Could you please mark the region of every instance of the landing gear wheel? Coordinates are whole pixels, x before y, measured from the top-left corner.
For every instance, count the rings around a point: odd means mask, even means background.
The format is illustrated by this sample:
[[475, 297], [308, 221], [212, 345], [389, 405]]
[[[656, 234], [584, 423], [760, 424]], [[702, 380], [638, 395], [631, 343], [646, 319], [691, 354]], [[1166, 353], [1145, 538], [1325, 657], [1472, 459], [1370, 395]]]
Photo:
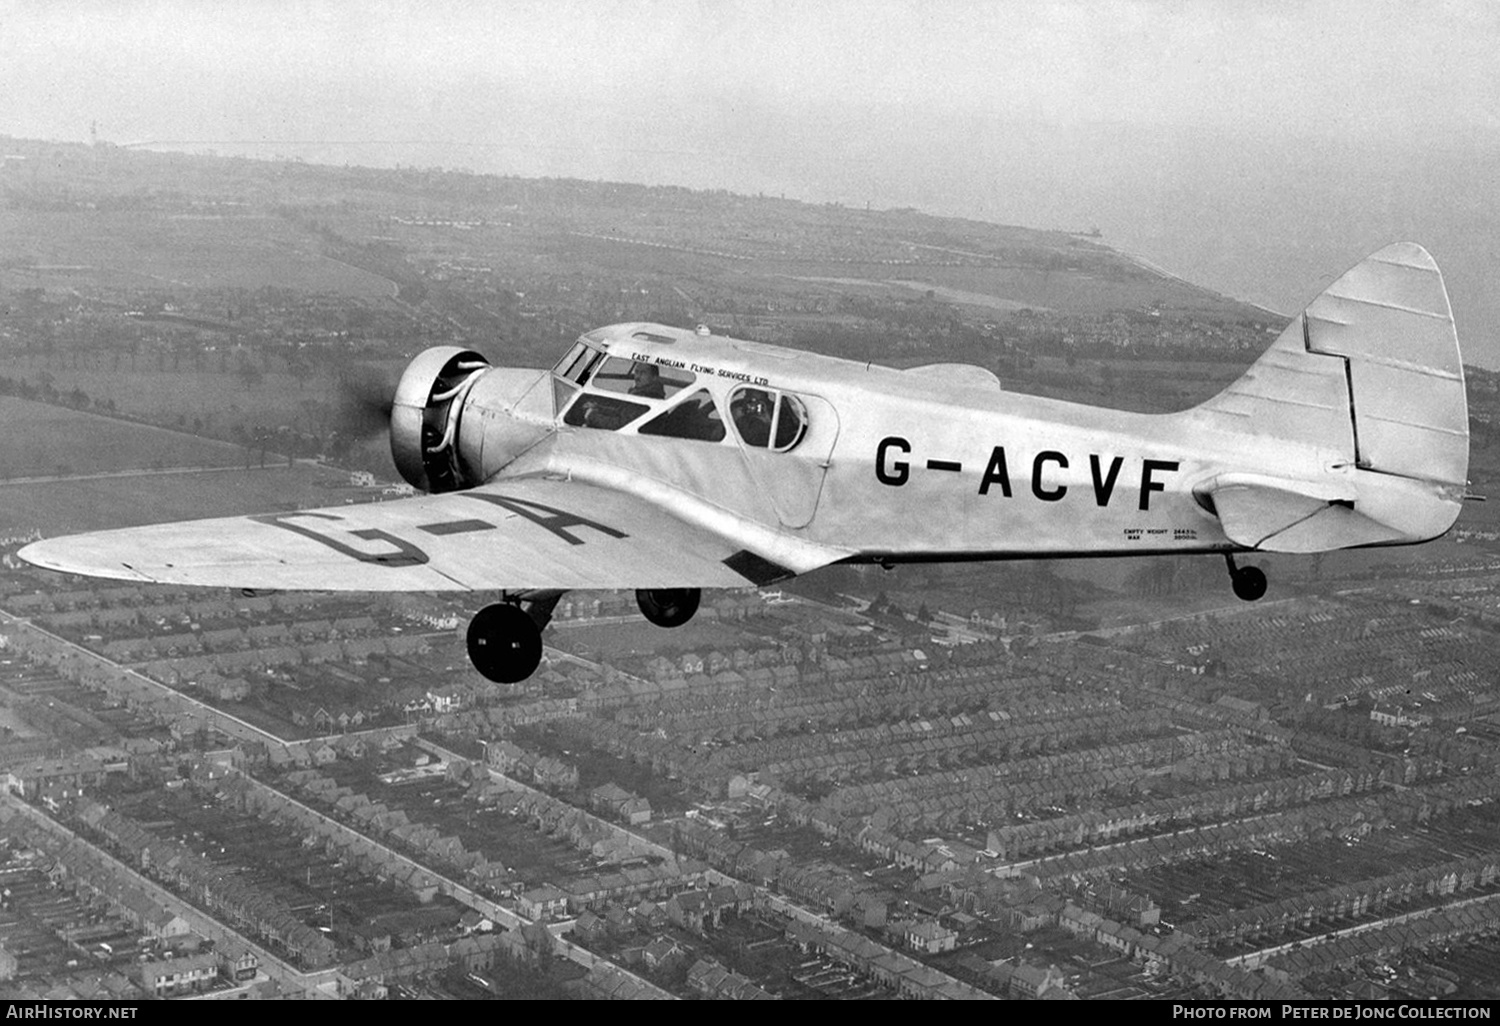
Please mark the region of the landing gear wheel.
[[1267, 589], [1267, 580], [1265, 574], [1259, 568], [1253, 567], [1240, 568], [1233, 573], [1232, 579], [1232, 588], [1237, 597], [1245, 601], [1256, 601], [1264, 595]]
[[684, 589], [638, 589], [636, 593], [638, 607], [647, 620], [659, 627], [670, 628], [686, 624], [694, 615], [699, 607], [701, 599], [701, 590], [694, 588]]
[[500, 683], [515, 683], [526, 679], [535, 671], [540, 662], [542, 652], [541, 631], [531, 616], [517, 605], [509, 603], [496, 603], [481, 609], [471, 620], [467, 630], [468, 654], [475, 669], [488, 679]]

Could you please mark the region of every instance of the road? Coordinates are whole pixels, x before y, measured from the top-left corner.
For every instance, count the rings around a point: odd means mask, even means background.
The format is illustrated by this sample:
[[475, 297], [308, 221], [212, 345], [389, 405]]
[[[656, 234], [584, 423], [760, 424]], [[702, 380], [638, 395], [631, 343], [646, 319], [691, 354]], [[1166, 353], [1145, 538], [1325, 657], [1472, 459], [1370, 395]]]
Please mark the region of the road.
[[[508, 929], [515, 929], [532, 924], [531, 920], [434, 869], [394, 850], [380, 839], [348, 826], [282, 791], [273, 788], [248, 776], [254, 786], [273, 791], [278, 798], [330, 831], [353, 838], [357, 837], [378, 848], [388, 857], [400, 863], [417, 869], [437, 880], [439, 888], [443, 893], [483, 916]], [[672, 995], [624, 968], [568, 940], [563, 934], [565, 926], [552, 924], [549, 929], [555, 940], [557, 953], [586, 968], [604, 965], [624, 975], [660, 998], [675, 999]], [[445, 760], [465, 760], [460, 756], [427, 741], [418, 740], [420, 746]]]
[[[82, 658], [126, 674], [142, 685], [156, 690], [213, 722], [220, 731], [232, 737], [255, 740], [280, 747], [287, 746], [279, 737], [250, 723], [158, 683], [132, 669], [125, 667], [6, 611], [0, 609], [0, 621], [12, 628], [23, 628], [43, 635]], [[397, 861], [420, 869], [438, 880], [443, 891], [473, 910], [508, 928], [515, 928], [530, 924], [530, 920], [479, 894], [472, 889], [390, 848], [378, 839], [354, 830], [278, 790], [278, 795], [308, 816], [336, 830], [361, 837], [379, 847]], [[587, 968], [608, 961], [569, 941], [554, 930], [560, 953]], [[665, 997], [672, 997], [647, 981], [612, 963], [608, 963], [649, 990]], [[456, 754], [422, 741], [422, 745], [447, 760], [460, 758]], [[225, 931], [229, 927], [218, 924]]]
[[1042, 636], [1043, 640], [1054, 641], [1072, 640], [1085, 635], [1108, 638], [1154, 628], [1168, 623], [1198, 619], [1207, 616], [1222, 616], [1240, 613], [1261, 613], [1270, 608], [1302, 602], [1303, 596], [1293, 596], [1286, 598], [1260, 601], [1249, 603], [1238, 601], [1222, 606], [1196, 610], [1155, 620], [1124, 624], [1112, 627], [1103, 627], [1088, 631], [1073, 631], [1052, 633]]
[[[758, 903], [782, 915], [819, 928], [831, 934], [842, 936], [851, 932], [847, 927], [763, 886], [739, 879], [709, 867], [705, 874], [705, 881], [713, 886], [742, 884], [749, 883], [756, 895]], [[674, 850], [620, 824], [608, 823], [611, 828], [630, 838], [632, 844], [662, 859], [675, 861], [678, 857]], [[491, 768], [487, 771], [492, 779], [512, 789], [554, 800], [544, 792]], [[418, 739], [417, 744], [434, 755], [446, 760], [465, 758], [427, 739]], [[933, 970], [954, 983], [961, 982], [938, 970]], [[895, 952], [884, 945], [879, 945], [888, 952]]]
[[184, 900], [52, 819], [11, 793], [0, 790], [0, 802], [27, 817], [54, 835], [86, 846], [97, 861], [110, 866], [110, 871], [120, 878], [126, 878], [175, 914], [180, 916], [200, 935], [219, 943], [230, 941], [250, 948], [260, 961], [260, 971], [286, 988], [304, 992], [310, 996], [326, 999], [336, 997], [336, 969], [327, 969], [309, 973], [303, 972], [242, 935], [232, 927]]
[[[160, 476], [227, 472], [238, 473], [257, 470], [282, 469], [285, 465], [279, 457], [277, 461], [259, 465], [237, 465], [197, 467], [149, 468], [77, 474], [8, 478], [0, 479], [0, 487], [16, 485]], [[297, 460], [301, 463], [321, 465], [312, 460]]]
[[1474, 904], [1500, 900], [1500, 896], [1487, 894], [1399, 914], [1309, 937], [1303, 937], [1291, 942], [1276, 945], [1229, 958], [1225, 960], [1228, 965], [1239, 965], [1249, 969], [1256, 969], [1272, 957], [1296, 948], [1308, 947], [1400, 923], [1425, 917]]
[[0, 622], [11, 628], [20, 628], [43, 636], [86, 661], [125, 674], [139, 685], [156, 691], [210, 721], [224, 734], [242, 740], [250, 740], [283, 747], [286, 742], [264, 729], [157, 682], [133, 669], [122, 665], [39, 626], [29, 620], [0, 609]]

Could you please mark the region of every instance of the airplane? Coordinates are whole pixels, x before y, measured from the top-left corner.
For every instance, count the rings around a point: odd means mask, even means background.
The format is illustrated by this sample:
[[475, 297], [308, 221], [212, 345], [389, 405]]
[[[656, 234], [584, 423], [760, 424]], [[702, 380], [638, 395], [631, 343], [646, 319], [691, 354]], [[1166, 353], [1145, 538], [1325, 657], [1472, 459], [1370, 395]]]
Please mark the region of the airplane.
[[474, 615], [467, 629], [468, 656], [484, 677], [509, 684], [531, 676], [542, 657], [542, 634], [561, 596], [570, 589], [634, 589], [643, 616], [663, 628], [691, 620], [705, 588], [765, 587], [828, 565], [1217, 552], [1225, 558], [1235, 595], [1251, 602], [1266, 593], [1266, 575], [1235, 556], [1412, 544], [1439, 538], [1454, 524], [1466, 492], [1469, 444], [1464, 373], [1448, 296], [1436, 263], [1419, 245], [1398, 242], [1368, 257], [1320, 294], [1237, 381], [1197, 407], [1169, 415], [1124, 412], [1005, 391], [994, 373], [977, 366], [940, 364], [900, 370], [658, 324], [619, 324], [587, 332], [547, 371], [495, 367], [472, 349], [430, 348], [410, 362], [396, 388], [388, 426], [395, 464], [406, 481], [427, 494], [383, 503], [165, 524], [42, 540], [21, 549], [20, 558], [53, 571], [132, 581], [251, 589], [378, 592], [493, 591], [501, 598]]

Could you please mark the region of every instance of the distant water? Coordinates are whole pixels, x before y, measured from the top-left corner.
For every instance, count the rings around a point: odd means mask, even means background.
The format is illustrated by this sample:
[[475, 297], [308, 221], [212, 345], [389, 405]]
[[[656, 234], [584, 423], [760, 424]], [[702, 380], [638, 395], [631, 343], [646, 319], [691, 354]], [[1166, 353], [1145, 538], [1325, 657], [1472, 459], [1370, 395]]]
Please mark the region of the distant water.
[[832, 172], [806, 155], [799, 161], [787, 155], [777, 173], [799, 173], [809, 198], [831, 198], [851, 204], [910, 205], [933, 212], [1043, 228], [1102, 229], [1103, 242], [1208, 288], [1293, 316], [1345, 270], [1392, 241], [1415, 241], [1430, 250], [1444, 272], [1466, 361], [1500, 370], [1500, 145], [1470, 149], [1400, 140], [1340, 145], [1294, 138], [1261, 139], [1094, 126], [1072, 131], [985, 123], [961, 132], [895, 131], [891, 137], [911, 139], [905, 151], [848, 154]]

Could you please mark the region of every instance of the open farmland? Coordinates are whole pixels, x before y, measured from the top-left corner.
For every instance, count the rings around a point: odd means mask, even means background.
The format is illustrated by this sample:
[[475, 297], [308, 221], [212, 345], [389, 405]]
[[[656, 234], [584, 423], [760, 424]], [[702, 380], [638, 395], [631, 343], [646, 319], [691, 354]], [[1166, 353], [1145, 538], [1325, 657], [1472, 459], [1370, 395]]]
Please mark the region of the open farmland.
[[670, 649], [686, 651], [697, 651], [725, 647], [734, 648], [744, 643], [743, 632], [709, 621], [696, 621], [672, 630], [655, 627], [636, 619], [616, 624], [583, 624], [559, 622], [559, 628], [566, 628], [565, 632], [554, 636], [554, 641], [570, 651], [608, 653], [612, 661], [645, 656]]
[[[124, 416], [177, 426], [181, 432], [165, 432], [161, 437], [193, 440], [227, 454], [216, 460], [178, 460], [165, 456], [138, 463], [120, 462], [93, 469], [87, 462], [71, 461], [72, 474], [98, 470], [245, 464], [247, 450], [231, 442], [187, 435], [189, 427], [221, 436], [237, 425], [247, 443], [255, 431], [287, 428], [300, 435], [324, 438], [338, 421], [344, 387], [330, 374], [297, 374], [286, 372], [284, 359], [265, 358], [272, 368], [247, 379], [243, 374], [200, 370], [171, 371], [110, 369], [101, 357], [85, 367], [47, 371], [60, 394], [79, 389], [98, 403], [108, 402]], [[383, 478], [396, 478], [384, 431], [359, 440], [355, 465], [366, 468]], [[394, 388], [406, 362], [359, 359], [360, 371]], [[5, 454], [0, 454], [0, 476], [44, 476], [45, 470], [31, 471], [30, 446], [7, 455], [23, 461], [21, 474], [6, 474]], [[66, 440], [88, 447], [90, 434], [70, 431]], [[100, 423], [126, 432], [135, 426], [101, 418]], [[272, 440], [272, 451], [283, 442]], [[53, 409], [31, 403], [33, 409]]]
[[[113, 368], [101, 357], [89, 368], [47, 369], [59, 393], [78, 388], [97, 401], [111, 400], [122, 414], [160, 421], [166, 409], [190, 423], [196, 418], [212, 426], [217, 418], [246, 413], [246, 422], [274, 426], [286, 423], [304, 430], [315, 427], [332, 412], [338, 383], [330, 377], [287, 373], [283, 359], [269, 358], [272, 369], [260, 372], [248, 382], [243, 374], [202, 370], [157, 371]], [[376, 364], [372, 365], [393, 384], [405, 363]]]
[[1089, 313], [1124, 308], [1138, 308], [1157, 300], [1180, 310], [1225, 315], [1227, 304], [1197, 287], [1150, 272], [1110, 266], [1103, 275], [1088, 266], [1053, 269], [1005, 266], [945, 266], [899, 267], [893, 275], [891, 269], [872, 264], [867, 270], [880, 278], [859, 280], [850, 270], [863, 270], [856, 265], [836, 264], [810, 270], [799, 262], [796, 270], [803, 280], [817, 281], [824, 270], [840, 276], [835, 281], [900, 289], [932, 289], [936, 295], [955, 302], [1006, 310], [1025, 308]]
[[0, 211], [0, 237], [6, 238], [6, 253], [14, 255], [4, 282], [12, 287], [76, 285], [81, 281], [120, 288], [260, 288], [269, 286], [373, 300], [391, 297], [395, 284], [379, 276], [322, 255], [308, 234], [273, 216], [259, 212], [184, 214], [165, 216], [158, 212], [100, 211], [32, 211], [11, 209]]
[[0, 395], [0, 430], [17, 443], [0, 447], [0, 479], [73, 476], [139, 470], [244, 466], [245, 450], [240, 446], [145, 425], [139, 425], [58, 406]]
[[15, 536], [37, 530], [48, 536], [185, 519], [283, 511], [339, 503], [358, 493], [340, 486], [347, 480], [346, 475], [302, 464], [288, 468], [284, 463], [262, 469], [241, 467], [193, 473], [142, 473], [132, 476], [81, 478], [0, 486], [0, 533]]

